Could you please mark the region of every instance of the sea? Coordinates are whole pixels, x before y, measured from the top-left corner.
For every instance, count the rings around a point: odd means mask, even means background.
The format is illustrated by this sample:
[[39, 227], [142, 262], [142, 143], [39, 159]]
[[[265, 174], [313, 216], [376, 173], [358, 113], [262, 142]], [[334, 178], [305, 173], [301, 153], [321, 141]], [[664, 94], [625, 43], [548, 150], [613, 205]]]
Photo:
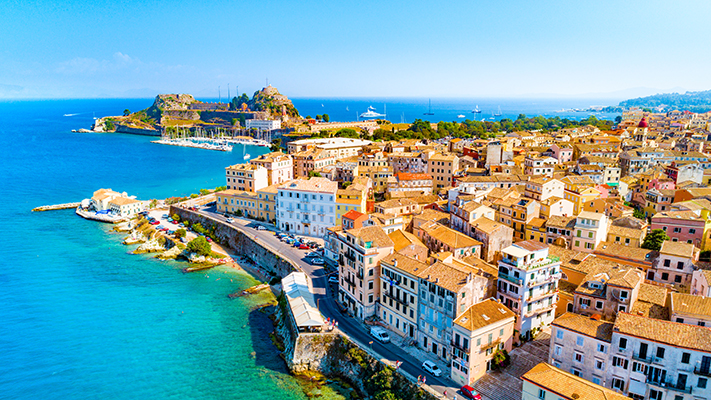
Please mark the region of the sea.
[[[90, 128], [93, 118], [121, 114], [124, 109], [139, 110], [150, 106], [152, 99], [109, 99], [93, 100], [0, 101], [0, 218], [3, 228], [0, 251], [0, 399], [173, 399], [307, 399], [303, 383], [290, 375], [271, 340], [272, 323], [259, 309], [269, 295], [230, 299], [226, 296], [258, 283], [248, 275], [225, 268], [184, 275], [181, 261], [159, 261], [148, 255], [131, 255], [132, 248], [121, 244], [124, 235], [112, 232], [109, 225], [81, 219], [73, 210], [30, 212], [36, 206], [80, 201], [99, 188], [109, 188], [145, 199], [185, 196], [225, 184], [224, 167], [243, 162], [245, 153], [255, 158], [267, 148], [235, 146], [232, 153], [152, 144], [150, 137], [110, 133], [72, 133], [71, 129]], [[302, 115], [330, 114], [332, 120], [350, 120], [369, 106], [411, 122], [428, 108], [428, 101], [405, 99], [294, 99]], [[587, 107], [600, 101], [549, 101], [455, 100], [433, 100], [431, 121], [451, 120], [478, 105], [484, 116], [500, 104], [503, 116], [548, 115], [562, 109]], [[324, 399], [344, 399], [341, 393], [325, 387], [320, 393]]]

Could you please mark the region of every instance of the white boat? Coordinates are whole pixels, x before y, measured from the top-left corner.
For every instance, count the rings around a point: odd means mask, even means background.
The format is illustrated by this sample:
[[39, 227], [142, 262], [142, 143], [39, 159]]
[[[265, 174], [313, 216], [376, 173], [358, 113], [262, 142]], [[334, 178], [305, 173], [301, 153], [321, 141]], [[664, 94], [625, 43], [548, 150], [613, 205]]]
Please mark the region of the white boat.
[[474, 110], [472, 110], [472, 113], [479, 114], [482, 112], [478, 107], [478, 106], [477, 104]]
[[502, 115], [500, 105], [498, 108], [498, 112], [493, 115], [495, 116], [500, 116]]
[[461, 114], [457, 115], [457, 118], [465, 118], [465, 115]]
[[359, 114], [361, 118], [375, 118], [384, 117], [385, 115], [386, 114], [381, 114], [376, 112], [374, 107], [370, 106], [369, 106], [367, 111], [363, 113]]

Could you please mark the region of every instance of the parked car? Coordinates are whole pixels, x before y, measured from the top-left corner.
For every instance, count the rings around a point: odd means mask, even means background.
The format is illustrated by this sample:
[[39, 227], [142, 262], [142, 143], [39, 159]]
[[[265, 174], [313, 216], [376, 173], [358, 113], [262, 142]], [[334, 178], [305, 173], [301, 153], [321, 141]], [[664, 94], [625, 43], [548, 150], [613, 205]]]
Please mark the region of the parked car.
[[163, 213], [162, 218], [166, 219], [170, 217], [169, 216], [168, 214], [164, 214]]
[[227, 221], [229, 223], [233, 223], [234, 221], [234, 219], [232, 218], [227, 218], [226, 222]]
[[260, 225], [259, 224], [256, 228], [256, 229], [261, 231], [262, 230], [266, 230], [266, 228], [264, 226]]
[[158, 225], [161, 223], [158, 221], [155, 220], [149, 224], [153, 225]]
[[329, 283], [334, 284], [338, 284], [339, 282], [338, 278], [335, 276], [330, 276], [328, 280]]
[[308, 245], [304, 244], [300, 244], [298, 247], [298, 249], [304, 250], [308, 250], [311, 248]]
[[475, 400], [481, 400], [482, 396], [476, 392], [476, 390], [470, 386], [466, 385], [462, 386], [460, 390], [463, 396], [470, 399]]
[[390, 341], [390, 337], [388, 333], [385, 329], [381, 327], [375, 326], [376, 327], [371, 327], [370, 331], [370, 335], [379, 341], [383, 343], [389, 343]]
[[440, 377], [442, 373], [442, 371], [434, 362], [427, 360], [423, 362], [422, 367], [425, 371], [431, 374], [436, 377]]
[[206, 237], [206, 239], [208, 242], [212, 242], [212, 239], [210, 237]]
[[310, 261], [311, 264], [314, 265], [324, 265], [324, 260], [321, 258], [312, 258]]
[[322, 256], [317, 252], [311, 251], [313, 252], [307, 253], [305, 257], [310, 258], [316, 258]]

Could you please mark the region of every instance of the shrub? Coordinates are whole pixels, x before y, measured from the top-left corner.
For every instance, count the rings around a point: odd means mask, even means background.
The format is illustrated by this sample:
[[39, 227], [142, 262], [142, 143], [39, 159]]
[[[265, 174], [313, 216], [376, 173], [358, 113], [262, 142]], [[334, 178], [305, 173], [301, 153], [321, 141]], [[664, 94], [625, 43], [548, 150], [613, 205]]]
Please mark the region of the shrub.
[[208, 256], [212, 255], [211, 246], [204, 237], [198, 235], [198, 237], [190, 241], [187, 246], [188, 251], [201, 255]]
[[510, 357], [508, 353], [505, 349], [499, 349], [494, 355], [492, 359], [491, 368], [495, 370], [506, 368], [510, 363]]
[[180, 218], [178, 214], [173, 214], [171, 218], [175, 221], [178, 222], [180, 222]]

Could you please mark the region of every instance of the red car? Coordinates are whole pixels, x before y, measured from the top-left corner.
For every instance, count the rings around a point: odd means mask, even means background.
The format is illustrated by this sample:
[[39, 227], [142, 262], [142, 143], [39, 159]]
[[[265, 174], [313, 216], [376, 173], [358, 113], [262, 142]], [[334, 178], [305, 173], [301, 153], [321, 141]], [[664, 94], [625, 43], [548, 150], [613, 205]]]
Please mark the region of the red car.
[[462, 394], [467, 398], [475, 400], [480, 400], [482, 399], [481, 395], [477, 393], [475, 389], [470, 386], [466, 385], [462, 386], [460, 390], [461, 390]]
[[158, 220], [151, 222], [151, 225], [159, 225], [160, 223], [160, 221], [156, 221]]
[[309, 246], [305, 244], [302, 244], [298, 246], [298, 249], [307, 250], [311, 249], [310, 248]]

